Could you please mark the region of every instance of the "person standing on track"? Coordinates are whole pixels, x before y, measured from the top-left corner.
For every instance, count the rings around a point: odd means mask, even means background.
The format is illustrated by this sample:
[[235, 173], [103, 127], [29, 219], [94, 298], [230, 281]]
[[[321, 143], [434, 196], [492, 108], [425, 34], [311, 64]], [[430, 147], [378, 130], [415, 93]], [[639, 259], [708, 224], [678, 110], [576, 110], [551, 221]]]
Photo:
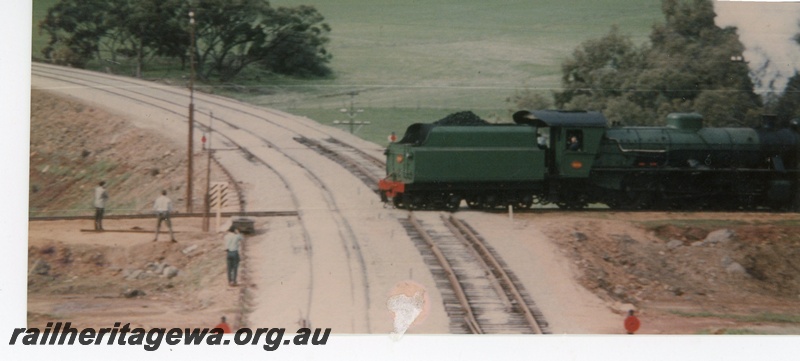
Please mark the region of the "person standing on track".
[[174, 236], [170, 218], [170, 213], [172, 210], [172, 203], [171, 199], [166, 196], [167, 192], [166, 190], [163, 190], [160, 196], [155, 199], [154, 205], [154, 209], [156, 213], [158, 219], [155, 234], [154, 242], [158, 240], [158, 236], [160, 231], [160, 228], [162, 221], [166, 221], [166, 225], [168, 226], [172, 243], [173, 242], [177, 242]]
[[95, 230], [103, 230], [102, 224], [102, 220], [104, 215], [104, 210], [107, 199], [108, 200], [109, 196], [105, 187], [106, 181], [100, 181], [98, 185], [94, 190], [94, 195], [93, 204], [96, 210], [95, 215]]
[[237, 286], [237, 279], [238, 267], [240, 259], [239, 252], [240, 244], [243, 238], [238, 229], [235, 225], [231, 225], [228, 230], [224, 238], [226, 244], [227, 264], [227, 272], [229, 284], [231, 286]]

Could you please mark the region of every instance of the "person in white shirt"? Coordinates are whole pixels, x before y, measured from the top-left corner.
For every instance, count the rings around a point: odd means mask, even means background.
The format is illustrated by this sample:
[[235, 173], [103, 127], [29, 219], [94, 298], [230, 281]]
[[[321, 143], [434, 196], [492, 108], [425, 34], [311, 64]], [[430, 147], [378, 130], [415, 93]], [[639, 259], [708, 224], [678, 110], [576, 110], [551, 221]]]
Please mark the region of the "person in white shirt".
[[171, 199], [166, 196], [167, 192], [166, 190], [163, 190], [161, 195], [155, 200], [154, 205], [154, 211], [156, 212], [158, 220], [156, 229], [155, 234], [154, 242], [158, 240], [158, 236], [160, 231], [160, 228], [162, 221], [166, 221], [166, 225], [168, 226], [172, 243], [173, 242], [177, 242], [174, 236], [170, 218], [170, 213], [172, 210], [172, 203]]
[[238, 266], [240, 261], [239, 252], [240, 244], [243, 239], [243, 237], [236, 226], [232, 225], [224, 237], [224, 240], [226, 244], [227, 262], [227, 272], [229, 284], [231, 286], [237, 286], [237, 281]]

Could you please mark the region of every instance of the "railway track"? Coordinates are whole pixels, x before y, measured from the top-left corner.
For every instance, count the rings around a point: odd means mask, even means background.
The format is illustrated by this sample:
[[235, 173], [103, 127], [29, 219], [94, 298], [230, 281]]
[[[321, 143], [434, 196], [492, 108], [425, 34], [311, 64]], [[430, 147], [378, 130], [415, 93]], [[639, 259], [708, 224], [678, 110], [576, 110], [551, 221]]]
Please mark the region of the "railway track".
[[[450, 330], [454, 333], [489, 334], [545, 334], [550, 333], [547, 321], [514, 275], [479, 235], [470, 227], [450, 214], [419, 212], [409, 212], [408, 218], [400, 221], [414, 241], [435, 279], [444, 300], [446, 310], [450, 319]], [[306, 138], [294, 138], [300, 143], [341, 165], [377, 193], [377, 183], [384, 170], [382, 161], [332, 138], [327, 139], [325, 143]]]
[[379, 174], [383, 171], [383, 162], [382, 162], [355, 148], [339, 141], [333, 138], [326, 139], [327, 143], [323, 143], [315, 140], [304, 137], [296, 137], [295, 139], [298, 143], [302, 144], [341, 165], [377, 194], [379, 191], [377, 186], [380, 178]]
[[[196, 114], [214, 115], [214, 130], [196, 120], [194, 126], [202, 131], [212, 132], [216, 143], [237, 151], [225, 153], [225, 158], [245, 167], [231, 174], [231, 178], [239, 180], [249, 177], [255, 187], [245, 190], [248, 208], [267, 208], [262, 195], [285, 189], [289, 191], [291, 203], [302, 229], [298, 235], [303, 241], [306, 259], [295, 266], [308, 268], [306, 295], [294, 300], [300, 309], [301, 321], [305, 324], [331, 324], [329, 316], [343, 311], [354, 315], [349, 324], [353, 332], [371, 332], [370, 314], [363, 311], [371, 308], [365, 260], [360, 250], [359, 240], [348, 216], [340, 212], [336, 196], [308, 155], [290, 144], [293, 137], [332, 137], [324, 128], [315, 126], [313, 121], [299, 119], [273, 110], [257, 108], [234, 101], [195, 92]], [[152, 113], [140, 121], [148, 126], [163, 128], [167, 134], [180, 133], [187, 123], [186, 114], [187, 90], [133, 79], [33, 63], [32, 70], [35, 84], [46, 84], [44, 88], [67, 89], [78, 98], [87, 98], [100, 103], [98, 96], [104, 99], [125, 100]], [[328, 289], [314, 284], [329, 278], [332, 274], [340, 276], [338, 280], [351, 298], [347, 307], [332, 306], [326, 301]], [[341, 255], [345, 262], [324, 262], [332, 255]], [[265, 178], [275, 179], [280, 183], [264, 182]]]
[[445, 302], [445, 306], [451, 321], [451, 332], [456, 333], [491, 334], [545, 334], [550, 333], [546, 320], [513, 274], [473, 230], [450, 214], [410, 212], [407, 220], [403, 222], [409, 235], [417, 242], [417, 246], [434, 275]]
[[[322, 176], [328, 168], [314, 166], [312, 158], [321, 155], [341, 165], [373, 191], [384, 172], [383, 160], [305, 122], [280, 118], [287, 116], [268, 110], [261, 110], [204, 94], [197, 94], [197, 100], [202, 103], [200, 114], [214, 114], [214, 139], [237, 152], [225, 152], [225, 160], [230, 161], [236, 154], [257, 173], [273, 173], [280, 184], [269, 184], [269, 189], [244, 189], [250, 194], [284, 188], [291, 192], [292, 207], [297, 210], [306, 257], [302, 263], [309, 269], [308, 294], [296, 300], [298, 305], [307, 303], [300, 315], [306, 324], [325, 324], [328, 306], [321, 306], [326, 293], [318, 286], [333, 273], [346, 280], [355, 318], [351, 322], [356, 332], [371, 332], [369, 312], [356, 316], [357, 310], [369, 310], [371, 303], [367, 261], [362, 253], [357, 227], [340, 208], [330, 181], [336, 177]], [[436, 217], [432, 219], [425, 214], [417, 221], [424, 228], [415, 230], [409, 220], [400, 220], [410, 235], [415, 236], [416, 245], [430, 269], [445, 300], [445, 308], [451, 319], [451, 332], [456, 333], [548, 333], [547, 325], [536, 311], [530, 298], [518, 285], [512, 273], [504, 268], [501, 261], [482, 260], [493, 255], [490, 248], [479, 252], [462, 240], [465, 227]], [[140, 81], [93, 73], [84, 78], [54, 67], [35, 66], [32, 72], [34, 76], [54, 79], [71, 87], [92, 89], [160, 109], [185, 126], [185, 89], [163, 86], [149, 88]], [[447, 271], [432, 254], [434, 248], [439, 250], [450, 265]], [[327, 262], [326, 254], [339, 253], [347, 261], [340, 263]], [[254, 197], [247, 196], [249, 208], [261, 206]], [[213, 130], [195, 121], [195, 127], [205, 131]], [[244, 174], [232, 172], [231, 177], [238, 180]], [[461, 287], [462, 302], [453, 289]], [[433, 248], [423, 241], [426, 237], [433, 241]], [[260, 183], [261, 177], [254, 177], [250, 184]], [[468, 321], [463, 317], [470, 314], [472, 320]]]

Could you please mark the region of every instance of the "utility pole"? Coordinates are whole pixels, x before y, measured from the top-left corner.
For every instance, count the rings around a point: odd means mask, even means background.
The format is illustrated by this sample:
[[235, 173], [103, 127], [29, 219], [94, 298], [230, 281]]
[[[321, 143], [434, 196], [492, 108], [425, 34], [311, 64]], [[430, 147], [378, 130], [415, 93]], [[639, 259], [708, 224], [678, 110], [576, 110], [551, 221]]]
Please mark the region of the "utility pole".
[[203, 227], [202, 226], [203, 231], [208, 232], [209, 230], [210, 197], [210, 176], [211, 172], [210, 167], [211, 167], [212, 149], [212, 143], [211, 141], [213, 129], [213, 112], [209, 111], [210, 115], [208, 135], [207, 159], [206, 189], [205, 196]]
[[340, 111], [341, 112], [348, 115], [350, 119], [349, 122], [350, 129], [350, 133], [353, 134], [354, 132], [355, 116], [359, 113], [363, 112], [363, 109], [354, 109], [354, 97], [360, 93], [354, 91], [349, 93], [350, 97], [351, 97], [350, 102], [349, 108], [341, 108]]
[[190, 82], [189, 84], [190, 92], [188, 136], [188, 162], [186, 200], [186, 212], [190, 214], [193, 210], [192, 203], [192, 196], [193, 184], [192, 180], [193, 176], [193, 138], [194, 116], [194, 92], [195, 70], [195, 26], [194, 11], [189, 11], [191, 44], [190, 49]]

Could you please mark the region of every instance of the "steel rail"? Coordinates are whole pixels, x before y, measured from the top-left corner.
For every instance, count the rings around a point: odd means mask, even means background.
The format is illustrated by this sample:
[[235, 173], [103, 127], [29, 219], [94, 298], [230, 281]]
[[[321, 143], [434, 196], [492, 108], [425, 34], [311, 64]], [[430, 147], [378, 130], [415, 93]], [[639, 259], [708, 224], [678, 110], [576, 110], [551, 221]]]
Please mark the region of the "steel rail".
[[533, 331], [541, 335], [543, 332], [528, 305], [502, 265], [497, 260], [478, 237], [459, 220], [452, 216], [446, 220], [458, 229], [460, 233], [456, 233], [475, 249], [482, 259], [490, 265], [496, 277], [503, 283], [504, 289], [517, 303], [520, 310]]
[[435, 257], [442, 267], [448, 278], [454, 290], [456, 296], [465, 313], [464, 319], [471, 332], [475, 334], [482, 334], [484, 333], [477, 320], [467, 299], [465, 291], [461, 286], [450, 263], [443, 254], [415, 217], [413, 212], [409, 212], [408, 220], [422, 238], [429, 246]]

